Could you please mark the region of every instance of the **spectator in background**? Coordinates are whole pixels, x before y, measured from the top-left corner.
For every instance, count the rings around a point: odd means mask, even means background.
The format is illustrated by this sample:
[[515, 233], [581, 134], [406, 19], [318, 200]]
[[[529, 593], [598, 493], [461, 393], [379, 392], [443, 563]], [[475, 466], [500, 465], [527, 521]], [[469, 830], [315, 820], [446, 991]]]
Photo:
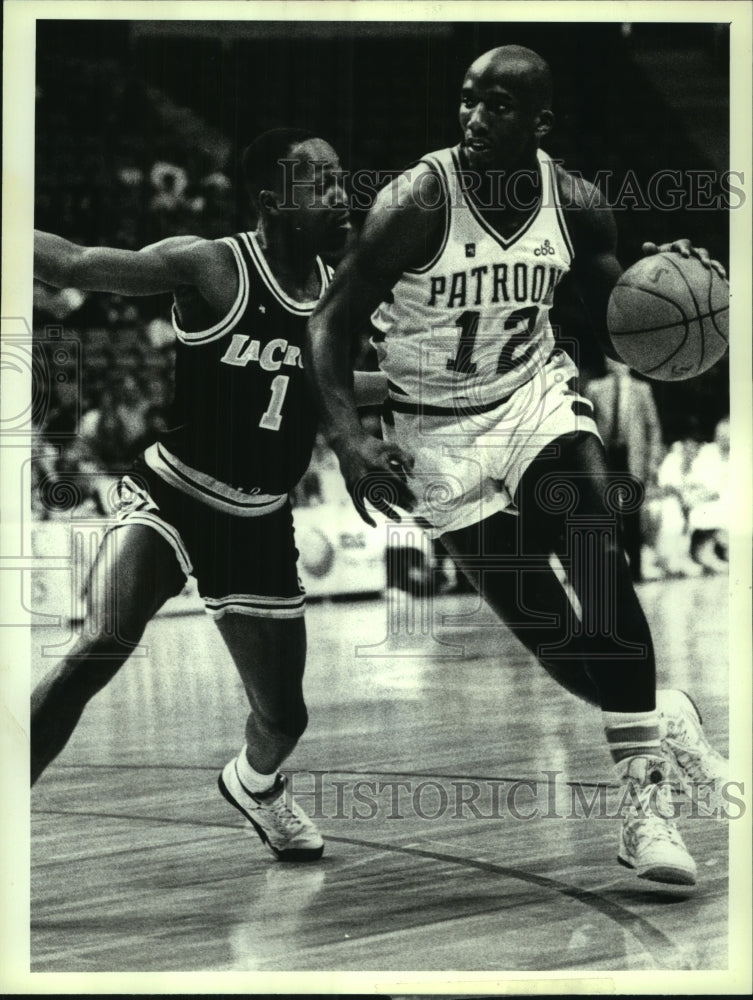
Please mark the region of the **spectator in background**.
[[[65, 448], [57, 463], [56, 469], [58, 485], [71, 495], [71, 503], [76, 505], [77, 517], [88, 516], [104, 516], [111, 513], [113, 500], [112, 495], [117, 482], [117, 478], [106, 470], [94, 450], [84, 438], [77, 438]], [[58, 511], [66, 520], [69, 515], [65, 503]], [[45, 502], [51, 506], [51, 513], [56, 513], [55, 508], [46, 497]]]
[[350, 505], [350, 499], [342, 480], [336, 455], [327, 445], [320, 432], [316, 437], [310, 465], [294, 492], [294, 506], [342, 505]]
[[109, 513], [111, 505], [108, 498], [116, 481], [106, 470], [89, 443], [79, 435], [69, 436], [54, 442], [46, 437], [44, 429], [37, 427], [35, 431], [33, 460], [31, 464], [31, 511], [35, 520], [69, 519], [72, 510], [76, 509], [76, 516], [95, 515], [101, 516]]
[[688, 487], [691, 467], [699, 450], [699, 443], [693, 436], [672, 443], [658, 473], [659, 496], [649, 506], [654, 523], [654, 546], [657, 567], [661, 574], [671, 577], [695, 576], [700, 573], [699, 567], [690, 559], [690, 547], [689, 514], [691, 499]]
[[49, 288], [36, 280], [33, 285], [33, 307], [41, 314], [47, 316], [56, 321], [64, 320], [82, 306], [86, 298], [85, 294], [74, 288], [58, 289]]
[[[642, 482], [649, 495], [655, 491], [658, 470], [663, 454], [661, 427], [650, 384], [633, 376], [628, 367], [610, 359], [605, 359], [605, 366], [586, 384], [585, 393], [593, 404], [596, 422], [605, 446], [608, 465], [611, 472], [629, 474]], [[642, 506], [634, 511], [625, 511], [621, 518], [626, 552], [630, 561], [631, 574], [634, 581], [642, 581], [642, 550], [645, 533], [645, 515]]]
[[201, 180], [200, 187], [202, 203], [202, 233], [207, 238], [218, 238], [234, 228], [234, 213], [235, 207], [232, 183], [226, 175], [220, 171], [215, 171]]
[[729, 419], [725, 417], [716, 425], [714, 441], [701, 446], [691, 467], [691, 478], [694, 502], [689, 513], [689, 526], [691, 534], [691, 557], [708, 573], [726, 572], [728, 560], [729, 513], [728, 504], [728, 468], [730, 444], [729, 429]]
[[695, 436], [674, 442], [660, 468], [658, 476], [659, 496], [650, 506], [655, 523], [655, 547], [658, 567], [669, 576], [694, 576], [704, 573], [708, 575], [726, 571], [728, 554], [728, 511], [727, 504], [729, 440], [729, 420], [725, 418], [717, 425], [714, 442], [701, 444]]
[[151, 402], [144, 394], [139, 377], [131, 372], [126, 372], [118, 386], [108, 385], [102, 394], [99, 407], [84, 414], [80, 428], [81, 436], [105, 467], [116, 469], [131, 461], [134, 455], [148, 443], [152, 431]]
[[152, 365], [143, 374], [143, 386], [145, 398], [148, 404], [146, 412], [146, 437], [151, 440], [155, 440], [159, 435], [168, 429], [167, 415], [173, 396], [172, 389], [161, 367], [157, 365]]
[[128, 162], [118, 168], [114, 182], [117, 207], [108, 233], [112, 233], [111, 238], [120, 246], [129, 248], [136, 247], [139, 241], [139, 221], [143, 214], [144, 204], [146, 200], [146, 181], [143, 171], [133, 162]]
[[159, 316], [152, 319], [146, 326], [146, 337], [148, 345], [153, 349], [159, 351], [174, 346], [175, 340], [175, 333], [171, 324], [162, 317]]
[[177, 234], [189, 234], [195, 231], [197, 214], [203, 206], [203, 199], [191, 197], [189, 193], [189, 177], [187, 171], [181, 166], [161, 161], [154, 164], [150, 173], [150, 179], [153, 191], [149, 204], [153, 237], [157, 240]]
[[77, 381], [71, 377], [51, 382], [51, 395], [44, 419], [44, 424], [39, 431], [49, 440], [67, 440], [76, 435], [80, 428], [80, 404], [79, 387]]
[[153, 165], [150, 175], [150, 180], [155, 191], [150, 202], [150, 208], [153, 212], [170, 214], [178, 211], [184, 205], [184, 196], [188, 183], [188, 176], [183, 168], [169, 163], [157, 162]]
[[47, 501], [45, 490], [48, 483], [55, 483], [57, 479], [57, 461], [59, 449], [46, 440], [39, 429], [35, 427], [36, 433], [34, 443], [34, 458], [30, 465], [31, 479], [31, 507], [32, 517], [36, 520], [49, 520], [52, 515], [51, 505]]

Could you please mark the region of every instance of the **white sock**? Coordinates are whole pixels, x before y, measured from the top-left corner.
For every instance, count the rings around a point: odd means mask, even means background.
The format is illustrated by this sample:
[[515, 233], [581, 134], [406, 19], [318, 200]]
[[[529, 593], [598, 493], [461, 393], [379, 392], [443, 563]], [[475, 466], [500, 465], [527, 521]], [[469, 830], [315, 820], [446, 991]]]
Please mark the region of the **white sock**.
[[246, 753], [246, 747], [245, 744], [237, 759], [237, 769], [239, 777], [244, 786], [251, 792], [255, 794], [261, 794], [271, 789], [275, 781], [277, 774], [276, 770], [269, 774], [264, 774], [255, 770], [248, 761]]
[[659, 724], [659, 712], [654, 710], [646, 712], [632, 712], [628, 713], [606, 712], [602, 713], [605, 734], [609, 748], [617, 772], [622, 778], [629, 772], [631, 760], [636, 757], [655, 758], [662, 756], [661, 750]]

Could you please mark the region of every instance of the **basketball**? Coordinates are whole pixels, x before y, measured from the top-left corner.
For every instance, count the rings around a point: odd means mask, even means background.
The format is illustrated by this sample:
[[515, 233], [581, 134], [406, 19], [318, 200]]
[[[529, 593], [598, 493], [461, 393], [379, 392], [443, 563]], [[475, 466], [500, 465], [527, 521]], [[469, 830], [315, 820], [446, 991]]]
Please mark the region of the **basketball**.
[[613, 290], [608, 304], [607, 319], [608, 330], [617, 353], [630, 368], [653, 379], [664, 381], [686, 380], [706, 372], [723, 356], [728, 347], [729, 285], [711, 268], [706, 267], [695, 257], [686, 258], [675, 252], [664, 252], [643, 258], [624, 273]]

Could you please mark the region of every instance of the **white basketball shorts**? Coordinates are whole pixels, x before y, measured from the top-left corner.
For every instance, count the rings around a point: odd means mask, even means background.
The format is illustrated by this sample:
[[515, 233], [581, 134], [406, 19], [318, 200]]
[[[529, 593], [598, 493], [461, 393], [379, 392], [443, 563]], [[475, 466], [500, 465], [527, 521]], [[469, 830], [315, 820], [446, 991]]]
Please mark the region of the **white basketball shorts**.
[[514, 495], [523, 473], [542, 450], [563, 436], [586, 432], [600, 437], [593, 416], [592, 404], [577, 393], [570, 383], [578, 374], [577, 366], [565, 352], [555, 349], [543, 368], [527, 383], [489, 410], [435, 412], [439, 408], [407, 404], [394, 399], [383, 422], [384, 436], [414, 456], [415, 466], [408, 480], [419, 502], [411, 515], [421, 522], [431, 538], [476, 523], [499, 511], [515, 512]]

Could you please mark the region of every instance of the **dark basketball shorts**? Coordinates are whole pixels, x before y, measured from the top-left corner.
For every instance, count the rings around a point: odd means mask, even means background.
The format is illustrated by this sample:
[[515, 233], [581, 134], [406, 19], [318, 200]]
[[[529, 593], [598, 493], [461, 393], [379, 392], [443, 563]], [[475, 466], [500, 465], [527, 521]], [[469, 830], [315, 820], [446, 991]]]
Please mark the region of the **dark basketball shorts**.
[[278, 619], [300, 617], [304, 614], [305, 593], [297, 573], [298, 552], [295, 546], [292, 513], [289, 500], [278, 510], [253, 516], [237, 516], [216, 510], [166, 483], [139, 458], [131, 472], [121, 478], [118, 488], [117, 522], [110, 530], [130, 524], [142, 524], [155, 530], [172, 546], [181, 570], [187, 577], [194, 576], [207, 613], [217, 619], [229, 612]]

